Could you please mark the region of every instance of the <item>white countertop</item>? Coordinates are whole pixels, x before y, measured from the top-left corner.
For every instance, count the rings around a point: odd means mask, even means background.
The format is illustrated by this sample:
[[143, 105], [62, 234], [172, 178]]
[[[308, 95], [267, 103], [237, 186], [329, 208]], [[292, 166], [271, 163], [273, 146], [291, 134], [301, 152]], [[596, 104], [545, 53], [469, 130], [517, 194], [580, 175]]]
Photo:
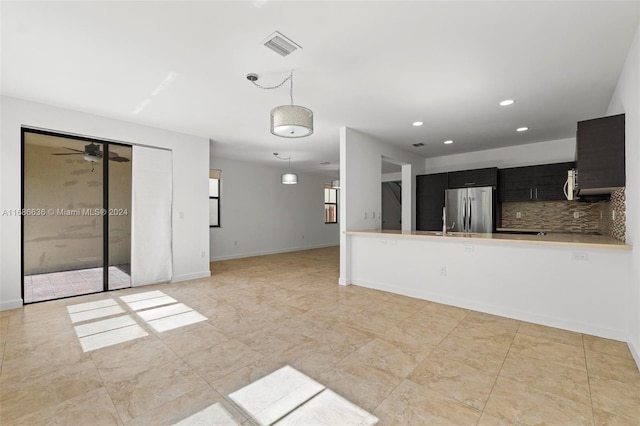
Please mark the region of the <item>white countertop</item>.
[[540, 245], [544, 245], [567, 246], [581, 248], [597, 248], [612, 249], [631, 250], [632, 246], [608, 236], [598, 235], [567, 233], [548, 233], [544, 235], [488, 233], [449, 233], [444, 237], [433, 231], [411, 231], [389, 230], [365, 230], [361, 231], [345, 231], [349, 235], [392, 236], [411, 238], [420, 238], [429, 239], [434, 241], [443, 239], [457, 241], [463, 240], [468, 241], [472, 239], [498, 243], [518, 243]]

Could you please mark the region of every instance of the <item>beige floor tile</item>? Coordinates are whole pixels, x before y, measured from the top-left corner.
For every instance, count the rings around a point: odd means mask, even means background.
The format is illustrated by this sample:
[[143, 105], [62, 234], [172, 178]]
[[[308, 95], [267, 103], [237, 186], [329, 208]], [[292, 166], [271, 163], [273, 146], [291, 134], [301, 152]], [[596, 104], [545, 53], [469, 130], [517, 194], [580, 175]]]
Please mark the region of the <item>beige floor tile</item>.
[[413, 382], [426, 387], [438, 393], [456, 400], [479, 410], [483, 409], [496, 379], [496, 375], [467, 365], [451, 359], [439, 356], [429, 356], [416, 367], [408, 377]]
[[48, 341], [44, 343], [29, 345], [19, 351], [14, 352], [9, 340], [5, 346], [5, 358], [3, 361], [2, 375], [8, 377], [16, 376], [25, 377], [34, 377], [53, 372], [62, 368], [75, 365], [90, 359], [88, 354], [83, 351], [77, 338], [72, 341], [63, 340], [59, 342], [54, 340]]
[[613, 414], [631, 421], [638, 421], [640, 418], [640, 384], [632, 385], [609, 379], [603, 379], [596, 377], [590, 377], [590, 385], [593, 408], [602, 411]]
[[404, 351], [415, 356], [419, 359], [423, 359], [432, 352], [435, 348], [446, 336], [446, 334], [436, 332], [420, 326], [403, 322], [391, 328], [379, 337], [398, 346], [402, 346]]
[[400, 378], [404, 378], [412, 372], [426, 354], [421, 354], [417, 356], [412, 353], [411, 349], [404, 346], [391, 343], [383, 339], [377, 338], [366, 344], [350, 355], [345, 358], [341, 363], [343, 365], [347, 363], [354, 365], [366, 365], [376, 367], [386, 371]]
[[206, 349], [230, 339], [226, 335], [207, 322], [202, 322], [193, 325], [192, 327], [175, 329], [158, 335], [159, 339], [179, 356], [184, 357], [195, 352]]
[[417, 384], [405, 379], [372, 413], [380, 419], [380, 425], [476, 425], [481, 415], [480, 411]]
[[185, 362], [194, 369], [209, 383], [258, 360], [264, 358], [264, 355], [254, 350], [237, 340], [232, 339], [206, 349], [198, 351], [184, 357]]
[[487, 402], [484, 412], [490, 415], [514, 424], [524, 424], [528, 425], [543, 424], [591, 425], [593, 421], [591, 406], [557, 396], [553, 396], [536, 391], [529, 386], [503, 377], [499, 377]]
[[623, 417], [617, 416], [602, 410], [595, 408], [593, 409], [594, 415], [594, 422], [595, 426], [638, 426], [638, 420], [627, 419]]
[[460, 321], [466, 318], [466, 317], [470, 311], [462, 308], [457, 307], [435, 302], [430, 302], [420, 310], [424, 313], [428, 313], [440, 315], [447, 316], [454, 318]]
[[568, 367], [586, 371], [586, 361], [583, 348], [553, 341], [537, 337], [534, 337], [518, 333], [514, 339], [510, 351], [515, 352], [527, 357], [539, 359], [545, 361], [554, 362]]
[[453, 359], [472, 367], [492, 373], [497, 374], [503, 363], [508, 351], [508, 347], [501, 343], [496, 343], [491, 340], [487, 339], [480, 341], [476, 339], [471, 339], [449, 336], [442, 341], [431, 353], [432, 356], [438, 356]]
[[401, 383], [402, 379], [386, 371], [374, 366], [346, 363], [340, 363], [317, 377], [313, 378], [360, 407], [371, 412]]
[[185, 394], [206, 385], [205, 381], [191, 368], [182, 361], [174, 361], [159, 366], [118, 382], [107, 383], [107, 389], [122, 420], [126, 422], [164, 405]]
[[485, 412], [484, 411], [477, 426], [512, 426], [513, 423], [500, 418], [496, 417], [490, 415]]
[[4, 373], [0, 379], [0, 402], [2, 423], [25, 416], [36, 410], [47, 408], [59, 404], [83, 394], [90, 392], [103, 386], [102, 380], [92, 361], [88, 360], [83, 362], [56, 369], [46, 374], [34, 376], [20, 376], [15, 374], [7, 377]]
[[252, 349], [266, 356], [275, 354], [283, 351], [289, 348], [311, 342], [314, 340], [303, 334], [294, 332], [277, 324], [275, 324], [253, 332], [243, 335], [237, 337], [237, 339], [248, 346]]
[[640, 372], [633, 359], [624, 356], [622, 357], [601, 352], [586, 350], [587, 368], [590, 377], [597, 377], [615, 380], [637, 386], [640, 386]]
[[328, 370], [359, 348], [348, 341], [337, 343], [323, 343], [314, 341], [293, 347], [272, 356], [274, 358], [278, 358], [283, 362], [303, 372], [311, 377], [315, 377]]
[[148, 336], [143, 338], [104, 348], [91, 352], [91, 357], [99, 371], [105, 383], [111, 383], [124, 380], [172, 361], [178, 361], [179, 357], [162, 342], [153, 336]]
[[584, 404], [590, 405], [589, 379], [586, 371], [567, 367], [563, 365], [524, 356], [517, 352], [509, 352], [500, 373], [500, 377], [505, 377], [519, 382], [539, 391], [560, 396]]
[[632, 358], [632, 356], [627, 343], [614, 340], [597, 337], [596, 336], [584, 335], [583, 339], [585, 349], [622, 357]]
[[501, 345], [508, 348], [511, 344], [516, 334], [516, 330], [511, 330], [495, 324], [480, 324], [473, 322], [467, 322], [465, 321], [455, 328], [448, 336], [459, 337], [480, 342], [490, 341], [497, 345]]
[[[404, 322], [432, 330], [437, 333], [449, 334], [461, 321], [453, 316], [441, 314], [440, 313], [422, 309], [420, 312], [411, 315], [406, 318]], [[434, 311], [440, 311], [443, 309], [438, 309]]]
[[493, 329], [501, 329], [515, 333], [520, 325], [521, 321], [485, 313], [472, 311], [467, 311], [468, 313], [466, 317], [461, 321], [460, 326], [463, 327], [469, 326], [474, 327], [489, 327]]
[[42, 408], [38, 406], [31, 406], [30, 414], [19, 418], [12, 421], [3, 417], [2, 425], [43, 425], [48, 424], [71, 425], [122, 425], [121, 420], [105, 388], [102, 387], [97, 389], [83, 393], [73, 398], [50, 407]]
[[542, 338], [548, 340], [580, 347], [583, 346], [582, 334], [570, 331], [540, 325], [526, 322], [522, 322], [518, 329], [518, 333], [528, 336]]
[[201, 387], [186, 393], [150, 411], [125, 423], [130, 426], [157, 425], [165, 424], [170, 425], [196, 415], [214, 404], [219, 404], [239, 425], [248, 418], [230, 402], [208, 385]]
[[403, 313], [398, 313], [386, 311], [381, 311], [375, 308], [359, 312], [349, 316], [349, 318], [344, 322], [348, 325], [354, 326], [363, 330], [374, 333], [383, 333], [392, 327], [396, 325], [405, 319], [407, 315]]

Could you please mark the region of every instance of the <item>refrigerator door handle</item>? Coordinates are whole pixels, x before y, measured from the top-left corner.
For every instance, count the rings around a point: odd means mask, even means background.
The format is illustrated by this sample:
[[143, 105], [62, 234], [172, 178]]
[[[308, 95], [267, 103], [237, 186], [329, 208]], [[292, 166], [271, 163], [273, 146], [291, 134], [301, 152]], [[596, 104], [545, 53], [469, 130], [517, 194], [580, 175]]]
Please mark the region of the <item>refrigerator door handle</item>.
[[467, 228], [467, 217], [468, 201], [466, 197], [463, 199], [464, 207], [464, 213], [462, 227], [462, 232], [466, 232]]
[[[469, 215], [468, 223], [467, 232], [471, 232], [472, 214], [472, 204], [473, 203], [469, 202]], [[471, 199], [470, 200], [471, 202]]]

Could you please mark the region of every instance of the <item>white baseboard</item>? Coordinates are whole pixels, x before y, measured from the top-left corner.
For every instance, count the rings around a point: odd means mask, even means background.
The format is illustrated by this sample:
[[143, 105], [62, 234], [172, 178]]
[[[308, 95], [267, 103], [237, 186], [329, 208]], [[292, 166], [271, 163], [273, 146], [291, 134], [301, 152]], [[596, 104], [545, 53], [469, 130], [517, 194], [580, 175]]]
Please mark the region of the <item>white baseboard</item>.
[[249, 252], [220, 256], [215, 256], [210, 259], [210, 262], [244, 258], [248, 257], [252, 257], [284, 253], [308, 250], [331, 247], [335, 247], [340, 244], [331, 243], [327, 244], [314, 245], [290, 248], [270, 250], [266, 250]]
[[585, 323], [564, 318], [549, 317], [544, 315], [512, 309], [508, 307], [481, 303], [467, 299], [455, 299], [435, 293], [412, 289], [380, 283], [360, 280], [354, 280], [352, 284], [426, 300], [495, 315], [571, 331], [626, 342], [628, 337], [626, 330], [613, 329], [594, 324]]
[[338, 284], [344, 286], [351, 285], [351, 283], [345, 278], [340, 277], [338, 281]]
[[205, 271], [194, 273], [178, 275], [174, 276], [171, 281], [172, 283], [185, 281], [198, 279], [203, 278], [207, 278], [211, 276], [211, 272], [208, 270], [206, 271]]
[[23, 306], [23, 300], [21, 299], [15, 299], [13, 300], [0, 302], [0, 311], [2, 311], [20, 308]]

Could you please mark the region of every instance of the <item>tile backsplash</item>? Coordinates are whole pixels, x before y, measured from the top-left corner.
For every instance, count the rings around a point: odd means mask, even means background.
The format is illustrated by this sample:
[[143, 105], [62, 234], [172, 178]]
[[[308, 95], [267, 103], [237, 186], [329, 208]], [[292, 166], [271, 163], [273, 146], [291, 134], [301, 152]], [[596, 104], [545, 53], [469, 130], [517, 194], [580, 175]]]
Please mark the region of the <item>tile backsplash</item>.
[[553, 232], [594, 233], [600, 233], [604, 235], [608, 235], [625, 242], [625, 202], [624, 187], [611, 194], [611, 201], [588, 202], [570, 201], [509, 202], [502, 203], [502, 228], [543, 230]]

